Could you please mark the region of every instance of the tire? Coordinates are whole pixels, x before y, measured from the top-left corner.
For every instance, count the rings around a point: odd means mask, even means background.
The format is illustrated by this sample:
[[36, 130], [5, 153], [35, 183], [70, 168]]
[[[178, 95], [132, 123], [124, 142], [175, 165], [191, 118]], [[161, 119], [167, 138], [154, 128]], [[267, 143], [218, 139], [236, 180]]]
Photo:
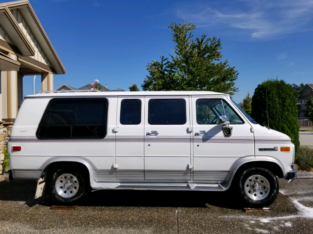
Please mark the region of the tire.
[[275, 175], [269, 170], [264, 168], [255, 167], [253, 168], [249, 168], [244, 170], [241, 174], [239, 178], [239, 194], [245, 206], [251, 208], [259, 208], [266, 207], [273, 203], [273, 202], [277, 197], [279, 190], [279, 186], [278, 181]]
[[75, 204], [84, 198], [86, 194], [86, 182], [85, 178], [81, 172], [77, 170], [73, 169], [57, 169], [52, 173], [51, 178], [49, 182], [49, 191], [52, 200], [58, 203], [69, 205]]

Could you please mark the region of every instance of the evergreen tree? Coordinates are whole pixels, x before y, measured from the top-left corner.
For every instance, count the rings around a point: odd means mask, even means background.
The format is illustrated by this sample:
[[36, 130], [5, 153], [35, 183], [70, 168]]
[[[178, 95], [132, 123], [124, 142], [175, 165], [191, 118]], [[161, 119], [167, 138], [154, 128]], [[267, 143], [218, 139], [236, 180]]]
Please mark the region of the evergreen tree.
[[139, 90], [136, 84], [135, 84], [129, 87], [130, 92], [131, 91], [139, 91]]
[[252, 98], [252, 111], [251, 115], [260, 125], [267, 126], [269, 121], [269, 127], [280, 132], [284, 133], [290, 137], [292, 141], [295, 146], [296, 153], [298, 152], [300, 143], [299, 142], [299, 128], [297, 120], [298, 114], [297, 105], [297, 101], [294, 95], [294, 91], [291, 85], [286, 83], [282, 80], [275, 79], [277, 80], [269, 80], [259, 84], [255, 90], [254, 94]]
[[252, 99], [250, 96], [249, 92], [247, 95], [243, 100], [242, 107], [247, 114], [251, 115], [252, 107], [251, 103]]
[[176, 45], [174, 49], [175, 56], [170, 55], [170, 60], [162, 55], [160, 62], [154, 60], [152, 63], [148, 63], [147, 68], [149, 72], [142, 85], [143, 90], [188, 90], [213, 91], [233, 94], [239, 90], [234, 86], [239, 74], [234, 67], [229, 66], [228, 61], [221, 61], [222, 56], [221, 51], [222, 48], [220, 39], [214, 38], [209, 38], [205, 35], [202, 36], [193, 40], [193, 34], [190, 32], [197, 27], [185, 21], [184, 24], [179, 24], [173, 23], [168, 26], [173, 32], [173, 40]]
[[302, 83], [299, 85], [293, 83], [292, 85], [292, 89], [293, 87], [295, 97], [298, 98], [303, 90], [305, 86], [306, 85]]

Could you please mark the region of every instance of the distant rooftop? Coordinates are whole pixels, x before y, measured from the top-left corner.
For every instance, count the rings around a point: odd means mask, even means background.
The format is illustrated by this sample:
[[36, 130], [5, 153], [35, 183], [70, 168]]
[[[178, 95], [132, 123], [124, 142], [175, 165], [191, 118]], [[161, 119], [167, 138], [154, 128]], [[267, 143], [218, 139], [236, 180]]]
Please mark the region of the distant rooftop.
[[[63, 91], [70, 90], [91, 90], [92, 87], [94, 87], [90, 85], [92, 84], [88, 84], [79, 88], [75, 88], [64, 84], [62, 85], [54, 91], [60, 91], [65, 90]], [[104, 86], [100, 84], [101, 88], [99, 91], [106, 92], [113, 92], [111, 91], [119, 92], [124, 91], [126, 90], [119, 89], [115, 90], [111, 90]]]

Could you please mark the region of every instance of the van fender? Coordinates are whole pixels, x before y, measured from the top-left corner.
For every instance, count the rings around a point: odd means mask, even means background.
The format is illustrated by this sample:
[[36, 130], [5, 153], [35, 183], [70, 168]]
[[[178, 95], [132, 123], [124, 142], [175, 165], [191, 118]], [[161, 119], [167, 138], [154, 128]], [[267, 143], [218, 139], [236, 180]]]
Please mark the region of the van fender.
[[58, 162], [71, 162], [80, 163], [86, 166], [88, 170], [89, 174], [90, 182], [91, 183], [93, 179], [92, 177], [93, 173], [92, 172], [97, 170], [96, 166], [89, 160], [88, 159], [84, 157], [82, 157], [74, 156], [76, 157], [60, 156], [56, 157], [53, 157], [49, 159], [42, 164], [40, 168], [40, 169], [43, 173], [45, 170], [50, 164]]
[[225, 180], [219, 185], [225, 190], [229, 189], [236, 174], [240, 167], [244, 165], [245, 164], [253, 162], [270, 162], [275, 164], [279, 166], [281, 169], [283, 173], [283, 175], [285, 174], [285, 170], [281, 161], [274, 157], [265, 155], [266, 156], [247, 156], [240, 158], [234, 162], [230, 169], [228, 174]]

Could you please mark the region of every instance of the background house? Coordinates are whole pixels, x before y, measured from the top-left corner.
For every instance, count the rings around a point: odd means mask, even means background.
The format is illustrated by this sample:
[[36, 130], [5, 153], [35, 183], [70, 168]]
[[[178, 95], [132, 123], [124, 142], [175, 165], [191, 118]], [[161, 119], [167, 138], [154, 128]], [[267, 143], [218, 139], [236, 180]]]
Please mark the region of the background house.
[[298, 112], [298, 117], [299, 119], [303, 119], [305, 118], [305, 114], [304, 114], [306, 109], [306, 105], [305, 105], [307, 101], [311, 94], [312, 96], [313, 94], [313, 84], [306, 84], [306, 85], [302, 91], [299, 97], [298, 98], [297, 102], [299, 113]]
[[[92, 87], [94, 87], [90, 85], [92, 84], [88, 84], [79, 88], [75, 88], [64, 84], [62, 85], [58, 88], [57, 87], [56, 91], [60, 91], [75, 90], [91, 90]], [[111, 90], [106, 87], [104, 87], [104, 86], [100, 84], [101, 88], [100, 91], [104, 92], [109, 91], [124, 91], [126, 90], [119, 89], [115, 90]]]
[[48, 91], [54, 90], [54, 74], [65, 74], [65, 69], [43, 28], [32, 7], [27, 0], [22, 0], [12, 2], [0, 3], [0, 175], [2, 171], [2, 163], [3, 157], [2, 150], [8, 139], [12, 125], [17, 115], [18, 110], [23, 100], [23, 77], [26, 75], [37, 75], [41, 76], [41, 91]]

